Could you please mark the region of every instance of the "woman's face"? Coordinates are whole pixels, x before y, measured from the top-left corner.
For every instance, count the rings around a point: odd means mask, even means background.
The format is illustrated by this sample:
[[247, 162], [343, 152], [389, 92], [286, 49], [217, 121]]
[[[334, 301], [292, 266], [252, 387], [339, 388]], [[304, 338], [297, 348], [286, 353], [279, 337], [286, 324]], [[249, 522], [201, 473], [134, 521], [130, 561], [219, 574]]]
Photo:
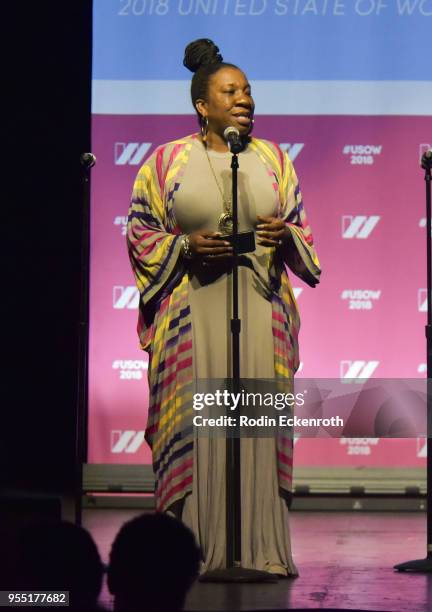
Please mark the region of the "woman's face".
[[207, 117], [209, 130], [222, 135], [227, 126], [233, 126], [238, 129], [241, 136], [247, 135], [252, 130], [252, 119], [254, 111], [254, 101], [251, 95], [251, 88], [244, 73], [238, 69], [229, 67], [224, 67], [210, 77], [206, 101], [202, 100], [197, 101], [196, 106], [201, 115]]

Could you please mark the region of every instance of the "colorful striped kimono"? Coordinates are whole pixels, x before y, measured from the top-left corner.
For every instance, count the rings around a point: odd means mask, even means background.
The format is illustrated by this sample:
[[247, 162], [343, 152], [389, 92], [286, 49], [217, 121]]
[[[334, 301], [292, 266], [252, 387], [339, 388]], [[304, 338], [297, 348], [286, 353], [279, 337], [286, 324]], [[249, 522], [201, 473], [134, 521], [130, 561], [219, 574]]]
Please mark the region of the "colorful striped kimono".
[[[188, 302], [188, 272], [181, 254], [181, 231], [173, 214], [173, 206], [189, 157], [193, 141], [199, 135], [192, 135], [158, 147], [141, 168], [135, 181], [128, 219], [127, 238], [130, 259], [140, 295], [138, 330], [141, 348], [149, 352], [149, 368], [148, 373], [150, 401], [146, 434], [146, 439], [152, 449], [157, 510], [164, 511], [192, 490], [193, 456], [192, 399], [193, 388], [192, 327], [190, 306]], [[272, 323], [274, 347], [274, 378], [292, 378], [299, 365], [298, 336], [300, 323], [298, 310], [286, 269], [286, 265], [299, 277], [312, 287], [319, 282], [320, 270], [297, 179], [293, 166], [287, 155], [276, 144], [253, 137], [248, 146], [254, 150], [265, 165], [273, 183], [278, 215], [291, 230], [292, 244], [284, 249], [268, 248], [267, 261], [268, 276], [272, 297]], [[277, 441], [278, 479], [282, 494], [291, 490], [292, 480], [292, 438], [279, 434]]]

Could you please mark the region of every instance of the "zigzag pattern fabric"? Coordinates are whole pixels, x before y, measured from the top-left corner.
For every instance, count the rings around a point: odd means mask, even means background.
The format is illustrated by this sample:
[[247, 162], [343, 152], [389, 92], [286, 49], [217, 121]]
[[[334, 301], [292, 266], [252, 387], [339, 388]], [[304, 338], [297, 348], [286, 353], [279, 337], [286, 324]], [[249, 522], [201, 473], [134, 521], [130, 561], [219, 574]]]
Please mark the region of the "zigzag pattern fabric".
[[[192, 490], [193, 456], [192, 405], [193, 381], [192, 342], [192, 324], [188, 296], [188, 273], [181, 259], [181, 232], [173, 212], [173, 204], [187, 164], [193, 140], [199, 136], [196, 134], [159, 146], [140, 169], [135, 182], [128, 216], [127, 241], [130, 260], [140, 295], [138, 330], [141, 348], [149, 352], [149, 369], [148, 373], [150, 401], [146, 431], [146, 439], [152, 449], [157, 510], [164, 511]], [[290, 248], [283, 253], [269, 247], [267, 255], [268, 281], [272, 294], [272, 319], [275, 378], [291, 381], [299, 365], [298, 337], [300, 320], [297, 306], [287, 272], [286, 266], [309, 285], [314, 287], [319, 281], [320, 269], [294, 168], [287, 155], [276, 144], [253, 137], [248, 146], [253, 149], [264, 163], [273, 182], [278, 213], [290, 229], [293, 240]], [[277, 444], [278, 475], [281, 491], [290, 492], [292, 485], [292, 469], [293, 445], [292, 436], [279, 434]], [[253, 254], [249, 254], [253, 266]]]

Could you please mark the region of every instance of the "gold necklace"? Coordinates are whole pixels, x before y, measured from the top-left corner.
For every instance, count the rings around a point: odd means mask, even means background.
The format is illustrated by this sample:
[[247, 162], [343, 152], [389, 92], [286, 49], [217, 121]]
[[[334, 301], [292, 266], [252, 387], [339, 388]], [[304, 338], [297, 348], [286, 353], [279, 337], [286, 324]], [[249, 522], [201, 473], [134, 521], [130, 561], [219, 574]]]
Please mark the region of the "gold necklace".
[[225, 197], [219, 183], [208, 153], [206, 144], [204, 144], [205, 151], [209, 165], [218, 189], [222, 199], [224, 211], [220, 216], [218, 222], [218, 226], [220, 231], [224, 234], [231, 234], [233, 231], [232, 202], [231, 195], [227, 200]]

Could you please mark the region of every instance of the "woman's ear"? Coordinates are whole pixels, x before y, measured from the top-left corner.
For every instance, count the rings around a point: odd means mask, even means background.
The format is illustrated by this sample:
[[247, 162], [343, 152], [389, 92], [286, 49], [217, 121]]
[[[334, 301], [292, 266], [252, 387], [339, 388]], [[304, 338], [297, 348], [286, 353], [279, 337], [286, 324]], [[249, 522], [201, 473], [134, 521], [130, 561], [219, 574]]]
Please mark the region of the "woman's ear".
[[201, 117], [207, 117], [208, 114], [207, 105], [206, 101], [202, 99], [198, 99], [195, 103], [195, 107], [197, 111]]

